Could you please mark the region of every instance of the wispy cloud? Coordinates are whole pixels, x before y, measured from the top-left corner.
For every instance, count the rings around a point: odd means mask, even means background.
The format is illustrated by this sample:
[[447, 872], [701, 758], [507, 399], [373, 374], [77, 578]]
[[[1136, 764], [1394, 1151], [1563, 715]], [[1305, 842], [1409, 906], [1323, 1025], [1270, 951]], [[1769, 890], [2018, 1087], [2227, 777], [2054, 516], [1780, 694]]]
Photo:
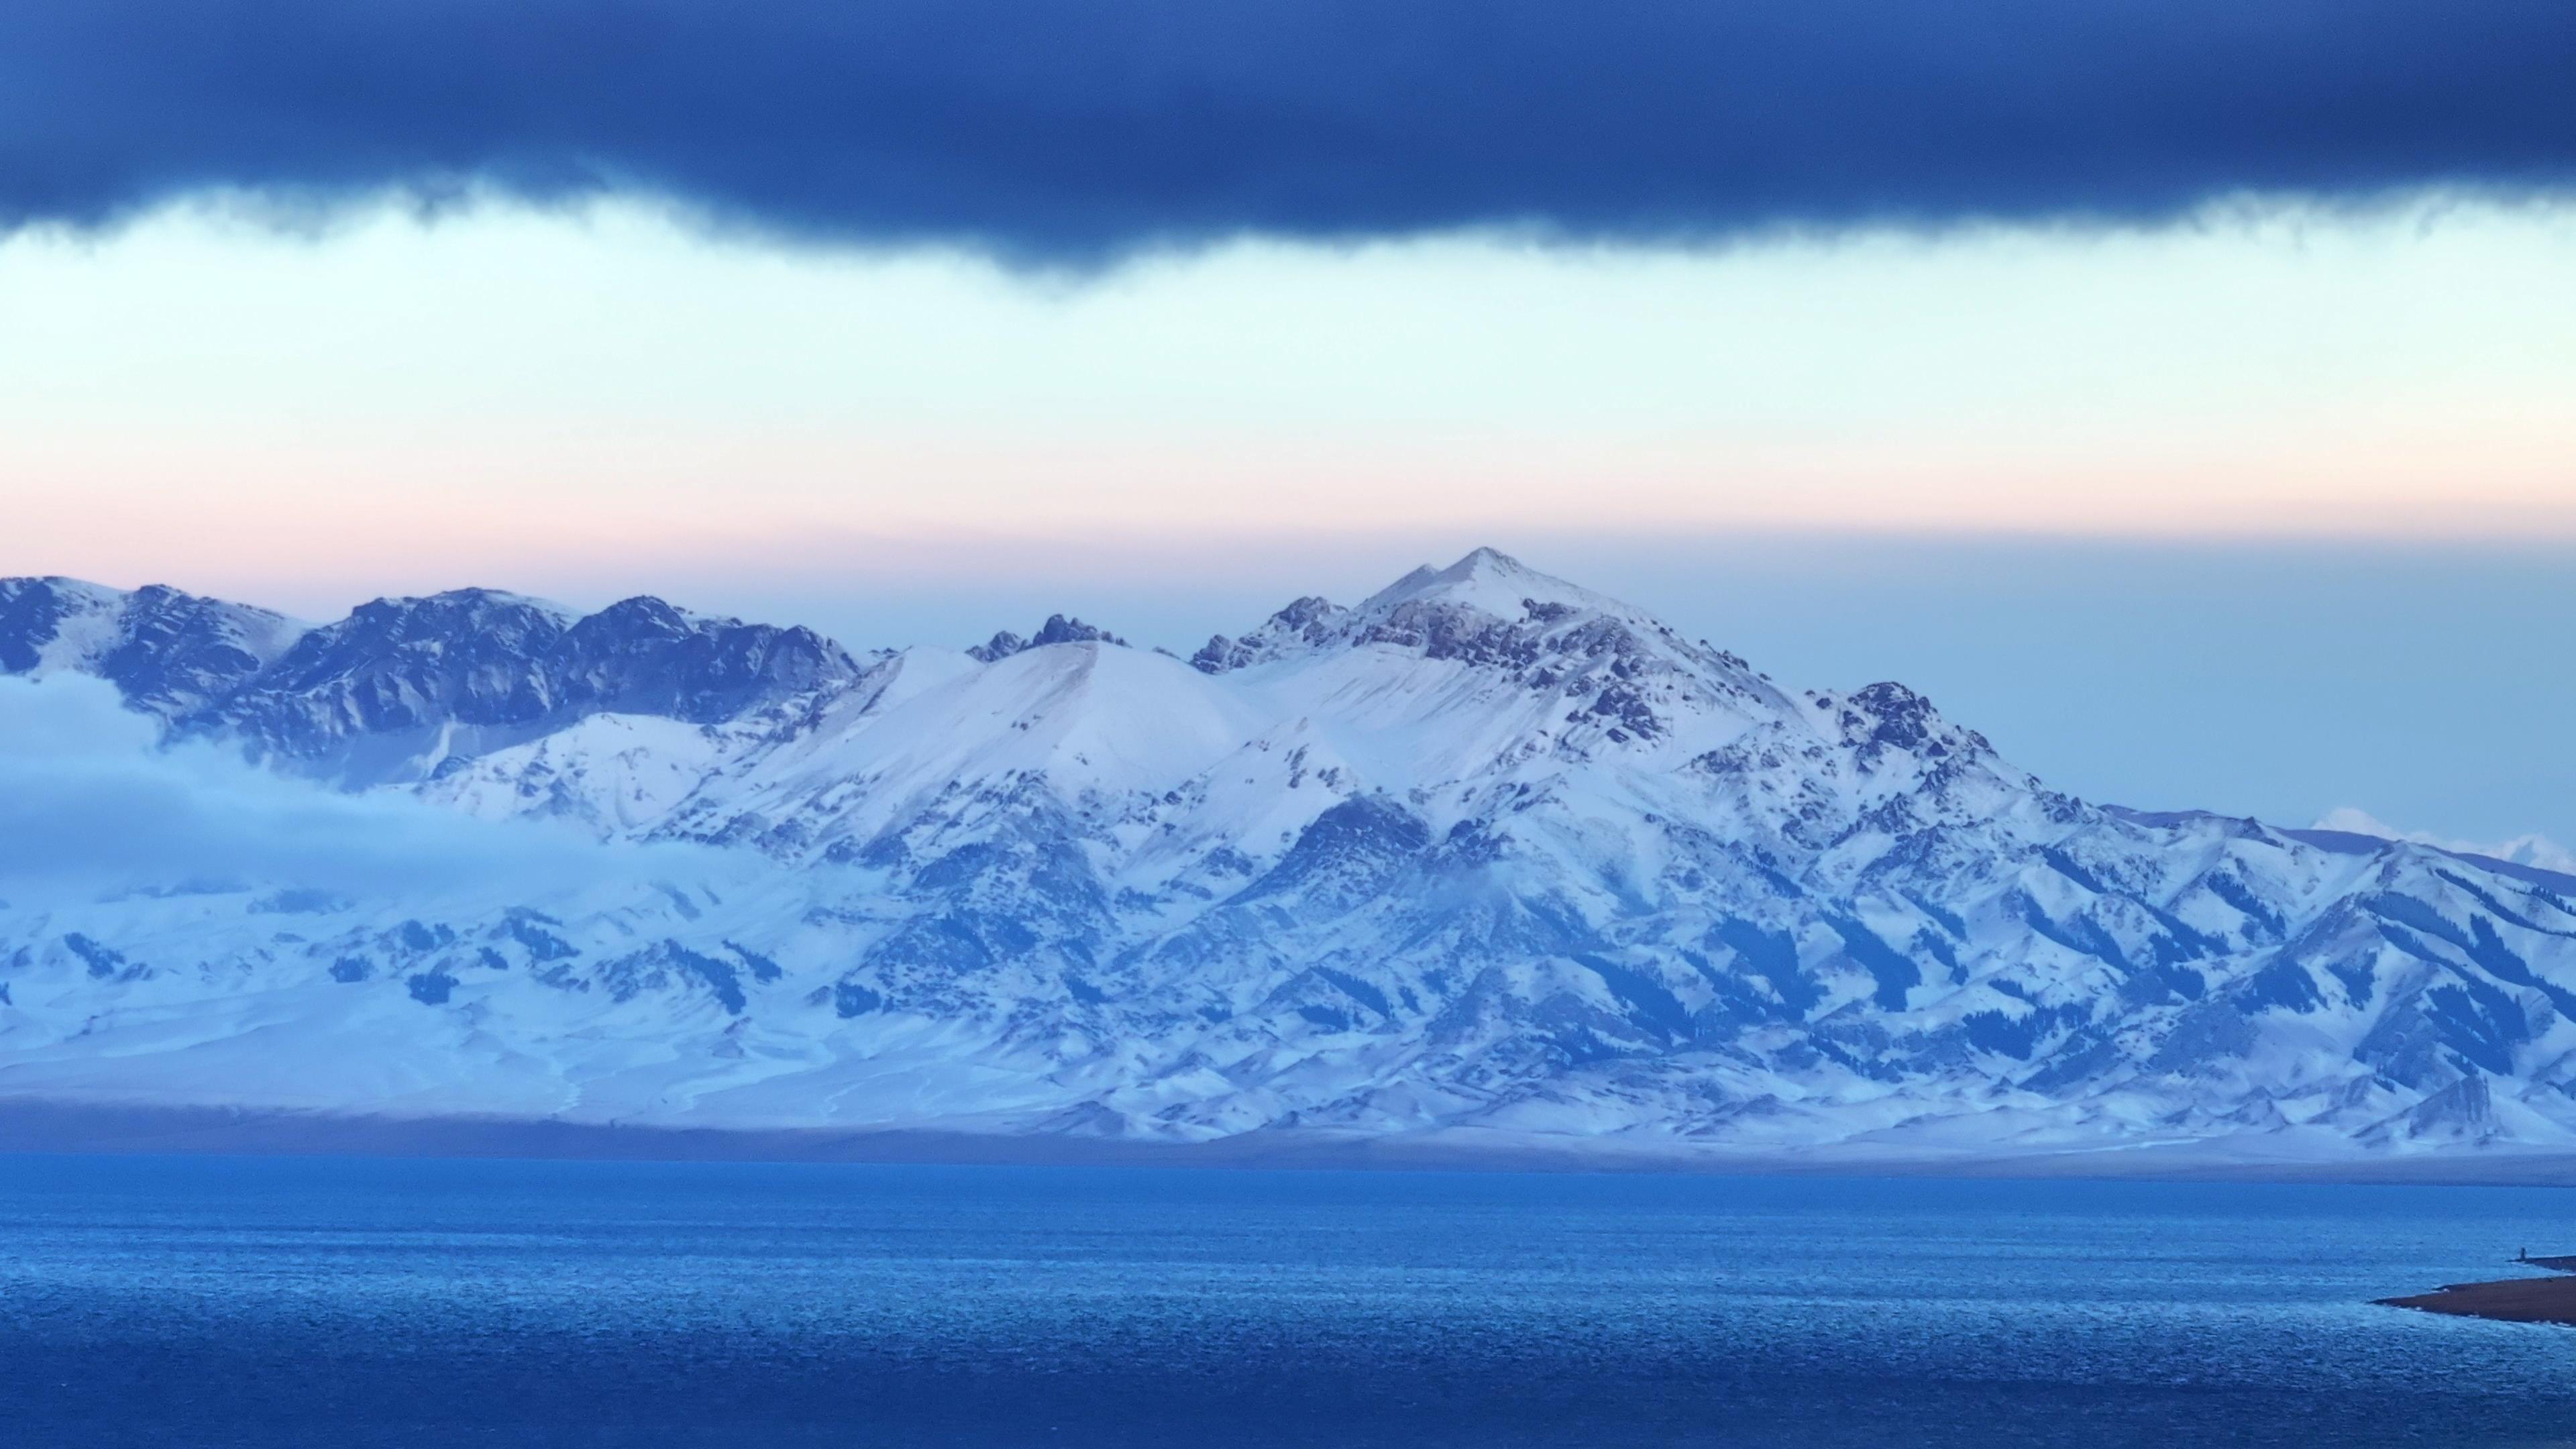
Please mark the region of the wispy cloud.
[[46, 679], [0, 678], [0, 895], [24, 903], [47, 894], [179, 887], [192, 884], [287, 885], [358, 895], [414, 898], [427, 893], [494, 893], [520, 900], [595, 886], [641, 884], [668, 875], [685, 879], [706, 872], [716, 853], [692, 848], [605, 845], [568, 830], [535, 824], [479, 822], [402, 796], [355, 796], [263, 771], [213, 743], [162, 747], [153, 721], [123, 708], [112, 685], [86, 676]]
[[2564, 99], [2576, 62], [2576, 11], [2559, 0], [2486, 0], [2472, 14], [2434, 0], [2038, 0], [1560, 3], [1556, 0], [869, 0], [724, 4], [703, 0], [218, 0], [15, 0], [0, 9], [0, 221], [96, 224], [185, 191], [242, 187], [294, 206], [395, 187], [432, 202], [486, 188], [546, 201], [626, 188], [656, 191], [765, 228], [834, 240], [964, 242], [1023, 259], [1077, 260], [1246, 233], [1343, 239], [1495, 225], [1581, 238], [1706, 238], [1771, 227], [1996, 218], [2162, 218], [2248, 191], [2352, 197], [2409, 187], [2556, 188], [2576, 175], [2576, 111]]
[[2435, 846], [2447, 850], [2490, 857], [2555, 872], [2576, 874], [2576, 852], [2539, 833], [2527, 833], [2500, 841], [2480, 842], [2449, 838], [2430, 832], [2400, 830], [2355, 807], [2338, 807], [2320, 818], [2314, 827]]

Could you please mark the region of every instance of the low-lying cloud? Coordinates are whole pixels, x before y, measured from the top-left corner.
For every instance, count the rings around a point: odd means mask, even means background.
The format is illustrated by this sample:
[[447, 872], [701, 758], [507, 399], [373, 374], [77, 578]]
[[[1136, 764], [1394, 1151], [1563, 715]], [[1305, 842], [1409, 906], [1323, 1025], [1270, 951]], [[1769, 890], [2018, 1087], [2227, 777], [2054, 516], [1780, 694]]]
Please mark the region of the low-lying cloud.
[[644, 886], [663, 877], [703, 877], [720, 853], [691, 847], [606, 844], [549, 824], [480, 822], [403, 796], [351, 795], [261, 770], [223, 746], [203, 742], [162, 748], [154, 721], [124, 708], [113, 686], [91, 677], [66, 676], [42, 681], [0, 677], [0, 898], [24, 903], [54, 894], [198, 888], [296, 888], [371, 897], [496, 893], [517, 900], [597, 886]]
[[2479, 842], [2444, 836], [2433, 832], [2400, 830], [2357, 808], [2340, 806], [2321, 817], [2313, 828], [2433, 846], [2454, 853], [2480, 856], [2563, 874], [2576, 875], [2576, 853], [2545, 835], [2532, 832], [2499, 841]]
[[429, 199], [491, 191], [541, 203], [641, 190], [775, 232], [860, 243], [957, 242], [1023, 260], [1076, 261], [1245, 234], [1340, 240], [1500, 226], [1574, 239], [1690, 241], [1766, 228], [2003, 219], [2155, 220], [2246, 192], [2348, 199], [2422, 187], [2557, 191], [2576, 179], [2576, 7], [2557, 0], [2032, 0], [1623, 0], [1609, 5], [1536, 0], [789, 0], [15, 0], [0, 9], [0, 224], [101, 225], [178, 194], [232, 188], [307, 207], [394, 190]]

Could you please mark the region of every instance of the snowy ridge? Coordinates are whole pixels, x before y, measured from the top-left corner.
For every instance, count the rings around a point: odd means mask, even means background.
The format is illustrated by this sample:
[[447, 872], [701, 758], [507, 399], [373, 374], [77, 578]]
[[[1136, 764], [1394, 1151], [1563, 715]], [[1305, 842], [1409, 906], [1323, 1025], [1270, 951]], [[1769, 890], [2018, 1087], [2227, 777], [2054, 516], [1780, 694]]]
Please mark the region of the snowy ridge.
[[0, 581], [0, 672], [98, 674], [180, 740], [221, 742], [279, 772], [500, 821], [548, 819], [606, 842], [719, 846], [572, 890], [490, 886], [353, 898], [291, 880], [206, 880], [0, 907], [0, 1098], [753, 1127], [901, 1127], [1198, 1141], [1260, 1131], [1574, 1143], [1648, 1154], [1815, 1152], [1894, 1156], [2066, 1152], [2188, 1142], [2259, 1159], [2576, 1146], [2576, 878], [2421, 844], [2094, 805], [2049, 790], [1901, 684], [1799, 693], [1627, 606], [1484, 549], [1343, 607], [1312, 597], [1181, 662], [1059, 616], [1032, 638], [856, 655], [807, 631], [701, 618], [645, 598], [587, 615], [485, 590], [373, 603], [318, 629], [164, 589], [125, 594], [62, 580]]

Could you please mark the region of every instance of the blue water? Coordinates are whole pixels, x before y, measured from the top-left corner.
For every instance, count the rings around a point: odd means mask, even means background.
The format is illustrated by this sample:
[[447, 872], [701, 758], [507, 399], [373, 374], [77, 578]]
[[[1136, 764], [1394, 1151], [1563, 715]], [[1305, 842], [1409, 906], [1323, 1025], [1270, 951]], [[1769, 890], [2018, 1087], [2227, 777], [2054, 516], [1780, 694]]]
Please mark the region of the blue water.
[[2576, 1331], [2489, 1324], [2369, 1307], [2367, 1298], [2499, 1273], [2516, 1248], [2576, 1249], [2576, 1198], [2552, 1190], [1863, 1180], [420, 1161], [0, 1157], [0, 1441], [36, 1446], [1575, 1445], [2535, 1445], [2576, 1442]]

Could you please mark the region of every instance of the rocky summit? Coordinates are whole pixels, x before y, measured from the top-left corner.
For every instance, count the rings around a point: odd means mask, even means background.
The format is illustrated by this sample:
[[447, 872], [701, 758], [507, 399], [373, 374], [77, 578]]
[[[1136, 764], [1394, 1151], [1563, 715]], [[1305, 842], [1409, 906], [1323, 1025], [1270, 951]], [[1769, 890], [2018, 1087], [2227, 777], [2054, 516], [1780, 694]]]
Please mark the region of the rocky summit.
[[124, 593], [60, 578], [0, 581], [0, 672], [102, 678], [179, 753], [244, 762], [285, 787], [451, 812], [592, 851], [587, 869], [350, 888], [247, 867], [77, 891], [1, 889], [0, 1098], [23, 1104], [189, 1107], [748, 1129], [918, 1129], [1025, 1137], [1388, 1142], [1728, 1160], [1798, 1154], [1885, 1160], [2165, 1150], [2265, 1161], [2576, 1147], [2576, 877], [2430, 847], [2197, 813], [2144, 813], [2053, 792], [1904, 685], [1798, 690], [1620, 603], [1483, 549], [1348, 606], [1308, 597], [1181, 660], [1066, 619], [974, 648], [853, 652], [817, 635], [629, 600], [591, 615], [485, 589], [372, 603], [321, 627], [160, 587]]

